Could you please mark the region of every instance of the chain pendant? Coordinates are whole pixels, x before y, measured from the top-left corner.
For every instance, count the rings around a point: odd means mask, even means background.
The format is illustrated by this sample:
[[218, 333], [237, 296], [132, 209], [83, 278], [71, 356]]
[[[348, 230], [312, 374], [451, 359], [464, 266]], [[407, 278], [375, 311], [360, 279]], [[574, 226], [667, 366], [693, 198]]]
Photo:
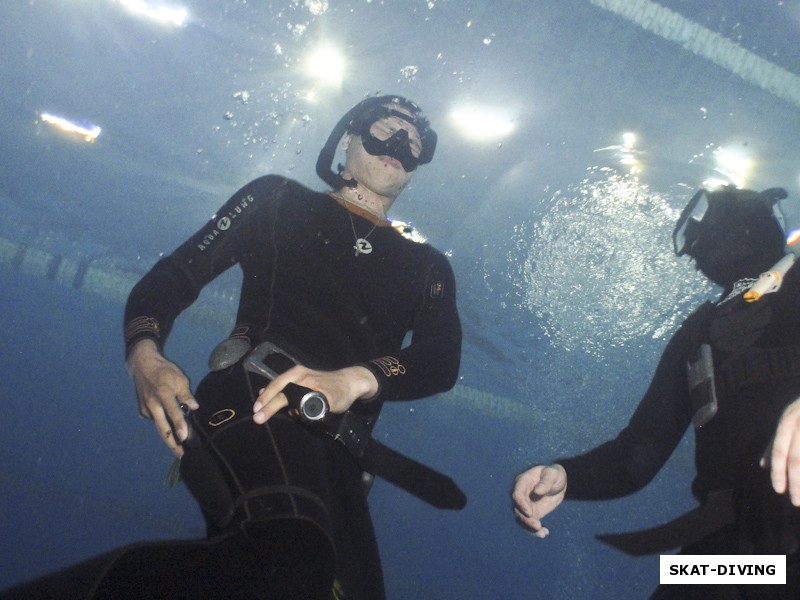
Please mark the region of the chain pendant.
[[355, 244], [353, 247], [355, 251], [354, 255], [358, 256], [361, 254], [370, 254], [373, 249], [371, 244], [364, 238], [357, 238]]

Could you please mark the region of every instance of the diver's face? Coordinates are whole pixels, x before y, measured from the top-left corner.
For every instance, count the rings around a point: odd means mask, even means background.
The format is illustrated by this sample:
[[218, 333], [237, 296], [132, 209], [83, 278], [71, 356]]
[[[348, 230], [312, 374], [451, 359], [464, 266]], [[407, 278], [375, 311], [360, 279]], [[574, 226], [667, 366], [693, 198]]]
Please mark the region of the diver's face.
[[[392, 198], [396, 198], [411, 180], [414, 171], [407, 172], [397, 158], [385, 154], [373, 155], [365, 150], [360, 136], [350, 134], [345, 137], [346, 161], [342, 176], [346, 179], [353, 178], [366, 188], [379, 195]], [[370, 133], [380, 140], [385, 140], [403, 130], [402, 136], [407, 136], [409, 147], [414, 155], [418, 157], [422, 149], [421, 139], [417, 130], [412, 124], [396, 116], [388, 116], [377, 121], [371, 126]], [[392, 109], [411, 115], [401, 107], [391, 106]]]

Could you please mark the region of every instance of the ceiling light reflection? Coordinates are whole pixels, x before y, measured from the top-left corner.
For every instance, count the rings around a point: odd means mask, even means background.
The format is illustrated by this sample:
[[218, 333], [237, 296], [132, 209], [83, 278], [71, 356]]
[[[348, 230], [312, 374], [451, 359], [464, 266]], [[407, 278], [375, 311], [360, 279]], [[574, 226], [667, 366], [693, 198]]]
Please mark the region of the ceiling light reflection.
[[701, 186], [705, 189], [711, 191], [717, 190], [729, 185], [732, 183], [728, 180], [717, 178], [712, 177], [702, 181]]
[[345, 67], [345, 62], [341, 54], [335, 49], [331, 47], [321, 47], [312, 53], [306, 60], [306, 70], [307, 74], [316, 80], [335, 86], [339, 86], [342, 84]]
[[454, 109], [451, 114], [451, 118], [463, 135], [468, 138], [480, 141], [496, 141], [509, 135], [515, 130], [515, 124], [513, 119], [497, 110], [484, 107], [465, 106]]
[[638, 157], [642, 153], [635, 148], [637, 137], [635, 133], [631, 132], [624, 132], [622, 135], [622, 144], [609, 146], [593, 150], [597, 152], [611, 151], [618, 156], [620, 164], [627, 169], [631, 175], [638, 175], [641, 171], [641, 164]]
[[169, 7], [156, 2], [149, 2], [145, 0], [119, 0], [122, 5], [130, 11], [161, 23], [177, 26], [178, 27], [183, 26], [188, 16], [188, 10], [178, 7]]
[[51, 125], [65, 132], [82, 136], [86, 142], [93, 143], [100, 133], [102, 129], [98, 126], [89, 124], [85, 125], [80, 125], [58, 116], [47, 113], [43, 113], [39, 116], [42, 121]]
[[734, 150], [718, 147], [714, 152], [716, 166], [714, 170], [725, 176], [735, 185], [740, 188], [744, 186], [745, 181], [754, 161], [741, 150]]

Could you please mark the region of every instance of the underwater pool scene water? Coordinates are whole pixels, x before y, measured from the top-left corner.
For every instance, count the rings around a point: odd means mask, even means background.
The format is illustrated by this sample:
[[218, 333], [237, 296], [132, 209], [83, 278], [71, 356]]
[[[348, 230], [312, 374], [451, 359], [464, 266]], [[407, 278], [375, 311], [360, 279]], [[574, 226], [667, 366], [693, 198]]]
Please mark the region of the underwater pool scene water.
[[[261, 174], [282, 174], [314, 189], [327, 189], [315, 173], [316, 157], [340, 115], [367, 95], [397, 93], [419, 102], [439, 135], [435, 159], [422, 167], [392, 208], [390, 217], [408, 222], [448, 256], [455, 271], [464, 341], [459, 381], [453, 391], [423, 400], [385, 405], [375, 433], [377, 439], [451, 476], [469, 496], [464, 511], [440, 511], [379, 479], [369, 495], [390, 600], [647, 598], [658, 583], [658, 555], [633, 559], [594, 539], [595, 534], [636, 530], [663, 523], [692, 507], [693, 435], [689, 431], [666, 466], [646, 489], [614, 502], [566, 502], [546, 520], [551, 536], [538, 540], [514, 523], [509, 493], [515, 476], [528, 466], [588, 450], [617, 434], [639, 402], [662, 350], [682, 319], [717, 291], [672, 249], [671, 232], [681, 209], [698, 188], [717, 182], [758, 190], [780, 186], [790, 194], [781, 204], [791, 228], [800, 226], [800, 0], [17, 0], [0, 5], [0, 359], [0, 589], [136, 541], [204, 537], [203, 517], [186, 489], [163, 484], [173, 458], [149, 422], [138, 417], [134, 388], [124, 367], [123, 306], [131, 287], [156, 261], [198, 230], [238, 188]], [[235, 268], [213, 283], [178, 321], [165, 350], [196, 385], [206, 372], [209, 353], [234, 326], [240, 275]]]

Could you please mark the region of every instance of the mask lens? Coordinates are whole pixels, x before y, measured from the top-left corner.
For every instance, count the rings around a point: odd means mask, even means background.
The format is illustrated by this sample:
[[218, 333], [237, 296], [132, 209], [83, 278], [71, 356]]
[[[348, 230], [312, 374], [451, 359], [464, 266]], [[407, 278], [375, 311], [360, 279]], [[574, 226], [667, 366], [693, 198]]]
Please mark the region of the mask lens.
[[697, 238], [697, 227], [702, 221], [709, 206], [707, 194], [705, 190], [700, 190], [690, 201], [682, 213], [673, 233], [673, 240], [675, 253], [679, 256], [685, 254]]
[[378, 120], [371, 125], [369, 131], [370, 135], [381, 141], [387, 141], [396, 136], [398, 137], [397, 143], [405, 143], [408, 147], [412, 155], [417, 159], [421, 155], [422, 147], [421, 141], [415, 128], [410, 123], [399, 117], [389, 117]]

